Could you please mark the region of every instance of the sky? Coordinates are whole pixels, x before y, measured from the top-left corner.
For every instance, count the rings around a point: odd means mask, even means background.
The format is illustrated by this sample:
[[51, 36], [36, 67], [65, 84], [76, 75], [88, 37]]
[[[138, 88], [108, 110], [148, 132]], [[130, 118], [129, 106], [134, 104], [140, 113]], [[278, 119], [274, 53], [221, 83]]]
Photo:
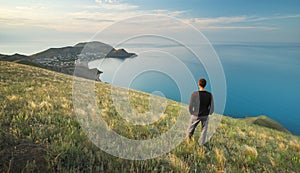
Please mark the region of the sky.
[[[79, 42], [88, 41], [98, 32], [118, 21], [131, 17], [147, 14], [153, 14], [171, 16], [195, 27], [203, 33], [212, 44], [225, 43], [300, 43], [300, 0], [254, 0], [250, 1], [236, 0], [126, 0], [47, 0], [0, 0], [1, 4], [0, 9], [0, 54], [10, 54], [19, 53], [30, 55], [51, 47], [57, 47], [73, 45]], [[137, 23], [137, 28], [143, 28], [142, 21], [139, 26]], [[148, 26], [149, 31], [155, 27]]]

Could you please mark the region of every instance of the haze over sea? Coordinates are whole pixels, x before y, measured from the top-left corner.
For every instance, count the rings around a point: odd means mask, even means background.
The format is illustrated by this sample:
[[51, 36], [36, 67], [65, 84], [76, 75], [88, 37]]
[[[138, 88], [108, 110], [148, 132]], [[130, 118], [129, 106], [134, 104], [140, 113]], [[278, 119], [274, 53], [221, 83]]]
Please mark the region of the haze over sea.
[[[298, 109], [300, 96], [300, 58], [300, 44], [285, 43], [279, 44], [270, 43], [270, 44], [239, 43], [237, 44], [219, 44], [213, 45], [221, 61], [225, 74], [227, 86], [227, 94], [224, 115], [228, 115], [234, 117], [254, 116], [265, 115], [279, 122], [294, 134], [300, 135], [300, 129], [297, 124], [300, 120], [300, 114]], [[186, 79], [178, 79], [172, 78], [172, 74], [166, 74], [162, 72], [147, 70], [143, 72], [136, 72], [136, 75], [132, 81], [124, 82], [131, 79], [127, 78], [126, 76], [122, 77], [123, 81], [112, 81], [113, 75], [118, 76], [123, 75], [140, 65], [148, 64], [153, 66], [156, 62], [164, 65], [171, 70], [173, 74], [180, 73], [184, 69], [179, 69], [172, 65], [172, 56], [176, 55], [189, 69], [192, 73], [196, 82], [199, 77], [208, 77], [207, 73], [201, 63], [193, 62], [192, 54], [179, 52], [177, 47], [158, 46], [156, 47], [165, 51], [142, 52], [138, 53], [138, 57], [121, 62], [117, 60], [108, 59], [99, 66], [104, 72], [102, 80], [116, 84], [126, 86], [125, 83], [130, 83], [129, 87], [135, 89], [151, 93], [159, 94], [168, 98], [188, 104], [191, 91], [180, 91], [178, 84]], [[125, 47], [131, 51], [139, 52], [137, 47], [142, 48], [140, 43], [138, 47], [134, 44], [127, 44]], [[172, 51], [172, 55], [164, 53]], [[210, 90], [210, 85], [208, 85], [206, 90]], [[120, 73], [113, 72], [117, 69]], [[198, 89], [195, 84], [194, 90]]]

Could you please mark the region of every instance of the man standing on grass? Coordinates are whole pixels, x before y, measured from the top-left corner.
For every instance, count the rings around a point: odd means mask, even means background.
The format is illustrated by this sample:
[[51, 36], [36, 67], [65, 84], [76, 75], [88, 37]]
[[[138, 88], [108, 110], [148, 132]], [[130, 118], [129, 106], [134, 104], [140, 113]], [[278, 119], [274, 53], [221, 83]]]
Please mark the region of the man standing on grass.
[[189, 141], [192, 140], [192, 137], [194, 133], [195, 129], [199, 123], [200, 121], [202, 127], [201, 132], [201, 136], [199, 140], [200, 144], [204, 144], [206, 141], [206, 136], [208, 125], [209, 115], [213, 113], [214, 111], [214, 104], [213, 97], [211, 93], [207, 91], [205, 91], [206, 81], [204, 78], [200, 78], [198, 82], [199, 90], [192, 93], [190, 100], [189, 109], [191, 116], [189, 124], [187, 137]]

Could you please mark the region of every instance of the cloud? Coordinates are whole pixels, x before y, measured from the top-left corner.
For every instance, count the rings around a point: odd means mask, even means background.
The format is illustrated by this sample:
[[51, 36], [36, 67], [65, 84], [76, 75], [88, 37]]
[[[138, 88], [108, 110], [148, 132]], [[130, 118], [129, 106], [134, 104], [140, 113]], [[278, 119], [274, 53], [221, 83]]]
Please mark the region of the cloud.
[[101, 21], [112, 22], [110, 23], [124, 19], [124, 16], [133, 16], [137, 14], [136, 12], [127, 11], [125, 12], [120, 13], [114, 12], [110, 12], [96, 11], [92, 12], [88, 11], [78, 11], [80, 12], [75, 12], [69, 13], [67, 14], [68, 18], [74, 19], [78, 20], [79, 19], [87, 21], [94, 22], [98, 20]]
[[243, 30], [247, 29], [250, 30], [248, 29], [263, 30], [275, 30], [279, 29], [275, 27], [257, 26], [209, 26], [207, 27], [201, 28], [199, 29], [208, 30], [232, 30], [236, 29], [235, 30], [239, 29], [239, 30], [243, 29]]
[[116, 10], [121, 11], [130, 10], [134, 10], [138, 8], [138, 6], [137, 5], [133, 5], [125, 3], [121, 3], [116, 0], [96, 0], [94, 1], [98, 4], [97, 5], [87, 6], [87, 8], [103, 9], [108, 10]]
[[265, 17], [247, 16], [238, 16], [226, 17], [206, 18], [196, 18], [184, 19], [186, 22], [191, 24], [200, 29], [208, 30], [212, 29], [217, 30], [222, 30], [227, 29], [225, 30], [232, 29], [246, 29], [267, 30], [275, 30], [279, 27], [269, 26], [267, 24], [263, 25], [260, 23], [263, 21], [268, 21], [279, 20], [295, 18], [300, 18], [300, 14], [296, 14], [294, 15], [270, 16]]
[[[5, 8], [0, 11], [0, 25], [13, 25], [36, 26], [54, 29], [59, 31], [82, 32], [95, 32], [102, 29], [115, 22], [131, 17], [148, 14], [153, 14], [170, 16], [192, 25], [201, 30], [247, 30], [273, 30], [278, 29], [279, 25], [277, 26], [275, 20], [296, 19], [300, 18], [300, 14], [267, 16], [263, 17], [251, 16], [235, 16], [219, 17], [203, 18], [190, 16], [189, 11], [175, 10], [166, 10], [162, 9], [148, 10], [142, 10], [139, 6], [126, 3], [116, 0], [95, 0], [94, 5], [85, 5], [77, 6], [71, 10], [56, 10], [57, 6], [47, 6], [47, 11], [44, 4], [34, 4], [26, 6], [21, 6]], [[172, 26], [168, 22], [160, 21], [158, 17], [156, 22], [160, 25], [169, 25], [174, 28], [178, 26]], [[137, 28], [142, 27], [140, 23], [136, 23]], [[264, 21], [272, 21], [272, 25], [269, 23]]]
[[45, 9], [46, 7], [40, 4], [36, 4], [38, 5], [24, 6], [16, 6], [15, 8], [19, 10], [36, 10]]
[[182, 18], [183, 15], [187, 13], [187, 12], [182, 10], [178, 11], [180, 10], [172, 11], [168, 10], [156, 9], [157, 10], [152, 10], [147, 13], [144, 14], [151, 14], [164, 15], [172, 17], [175, 17]]
[[95, 0], [95, 2], [100, 3], [114, 3], [118, 1], [116, 0]]
[[[170, 16], [175, 18], [179, 17], [186, 12], [182, 11], [178, 11], [158, 10], [145, 11], [141, 10], [132, 10], [119, 12], [115, 11], [100, 11], [102, 10], [92, 11], [88, 10], [85, 6], [83, 11], [69, 13], [67, 18], [71, 18], [77, 21], [85, 22], [83, 23], [86, 24], [84, 25], [89, 24], [92, 26], [98, 26], [97, 28], [99, 29], [100, 24], [103, 28], [109, 25], [122, 20], [132, 17], [149, 14], [162, 15]], [[160, 25], [167, 25], [169, 24], [165, 21], [161, 21], [158, 17], [157, 19], [153, 19], [153, 23], [156, 23]], [[141, 22], [137, 22], [133, 24], [137, 26], [138, 27], [140, 27]]]
[[265, 17], [249, 17], [249, 21], [256, 22], [261, 21], [274, 20], [289, 19], [296, 18], [300, 18], [300, 14], [296, 14], [292, 15], [280, 15]]
[[[115, 22], [115, 20], [103, 19], [94, 19], [82, 17], [77, 17], [79, 18], [75, 18], [73, 19], [82, 21], [93, 22], [111, 22], [109, 23]], [[1, 17], [0, 19], [1, 21]]]
[[98, 6], [94, 6], [96, 7], [108, 10], [121, 10], [119, 11], [123, 10], [121, 11], [129, 10], [133, 10], [138, 8], [139, 7], [135, 5], [123, 4], [118, 4], [106, 3], [104, 4], [99, 4]]
[[220, 24], [224, 24], [235, 23], [244, 22], [248, 19], [247, 18], [246, 16], [234, 16], [232, 17], [225, 17], [209, 18], [191, 18], [190, 21], [191, 23], [195, 23], [203, 25]]

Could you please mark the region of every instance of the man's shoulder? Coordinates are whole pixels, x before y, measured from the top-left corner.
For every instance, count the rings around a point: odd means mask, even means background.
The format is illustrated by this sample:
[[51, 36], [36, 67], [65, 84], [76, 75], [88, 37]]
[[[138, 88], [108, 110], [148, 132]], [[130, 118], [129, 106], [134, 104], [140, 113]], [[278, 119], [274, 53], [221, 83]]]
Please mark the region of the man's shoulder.
[[206, 93], [212, 95], [212, 93], [208, 91], [206, 91]]
[[208, 91], [195, 91], [191, 93], [193, 94], [191, 95], [197, 95], [197, 97], [200, 93], [200, 95], [204, 94], [207, 95], [205, 94], [210, 95], [212, 96], [212, 93]]
[[199, 91], [196, 91], [192, 92], [192, 95], [198, 95], [199, 93]]

